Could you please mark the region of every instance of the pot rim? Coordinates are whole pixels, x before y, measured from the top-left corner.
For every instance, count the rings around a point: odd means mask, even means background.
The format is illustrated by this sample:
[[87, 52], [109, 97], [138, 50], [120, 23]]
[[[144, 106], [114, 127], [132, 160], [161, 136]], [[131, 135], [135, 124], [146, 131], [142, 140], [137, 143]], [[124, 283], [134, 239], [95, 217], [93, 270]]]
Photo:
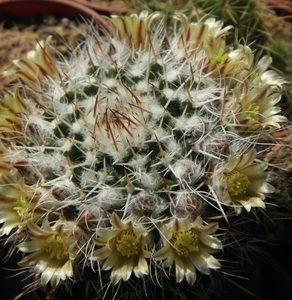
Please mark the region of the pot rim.
[[64, 17], [75, 18], [83, 18], [100, 25], [106, 29], [107, 31], [111, 31], [111, 28], [108, 22], [99, 13], [87, 6], [83, 3], [79, 1], [61, 0], [0, 0], [0, 21], [8, 19], [17, 19], [21, 18], [23, 19], [47, 15], [52, 15]]
[[272, 9], [277, 10], [278, 10], [289, 16], [291, 20], [292, 10], [291, 2], [286, 0], [265, 0], [271, 7]]

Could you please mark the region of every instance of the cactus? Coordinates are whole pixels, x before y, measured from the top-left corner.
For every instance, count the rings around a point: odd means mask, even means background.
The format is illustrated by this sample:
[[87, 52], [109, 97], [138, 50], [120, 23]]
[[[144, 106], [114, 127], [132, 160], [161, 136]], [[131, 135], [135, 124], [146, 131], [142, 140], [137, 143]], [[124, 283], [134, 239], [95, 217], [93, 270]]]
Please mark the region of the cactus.
[[[167, 29], [160, 13], [149, 14], [144, 11], [138, 15], [108, 18], [114, 33], [103, 36], [96, 32], [88, 36], [84, 44], [73, 51], [70, 60], [53, 54], [50, 45], [50, 37], [27, 56], [15, 62], [19, 69], [15, 73], [19, 80], [14, 89], [2, 97], [0, 104], [1, 152], [0, 221], [2, 238], [25, 255], [18, 264], [39, 277], [35, 283], [50, 289], [49, 296], [68, 292], [74, 298], [74, 288], [84, 284], [88, 299], [111, 298], [117, 293], [127, 300], [133, 290], [138, 298], [153, 297], [154, 287], [148, 296], [146, 286], [160, 286], [161, 295], [172, 293], [191, 295], [193, 286], [204, 277], [225, 266], [219, 259], [225, 244], [224, 235], [226, 223], [236, 220], [248, 220], [246, 216], [266, 208], [266, 196], [274, 192], [274, 188], [269, 182], [272, 177], [263, 158], [276, 143], [270, 136], [281, 129], [286, 120], [277, 104], [286, 81], [274, 71], [268, 69], [272, 59], [264, 55], [257, 63], [249, 46], [240, 44], [234, 49], [226, 43], [226, 37], [231, 31], [231, 26], [223, 27], [223, 22], [209, 18], [193, 23], [182, 13], [175, 13], [171, 34]], [[28, 291], [35, 288], [30, 284]], [[189, 285], [185, 292], [182, 288]]]

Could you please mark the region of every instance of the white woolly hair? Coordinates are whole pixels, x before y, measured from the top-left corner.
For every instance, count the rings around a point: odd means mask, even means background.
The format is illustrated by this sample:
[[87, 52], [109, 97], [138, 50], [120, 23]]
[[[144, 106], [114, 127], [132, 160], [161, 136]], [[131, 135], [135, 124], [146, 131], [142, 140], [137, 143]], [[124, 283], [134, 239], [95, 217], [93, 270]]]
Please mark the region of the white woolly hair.
[[117, 188], [107, 187], [101, 189], [96, 197], [96, 205], [100, 206], [102, 208], [107, 210], [111, 209], [115, 209], [122, 208], [125, 203], [126, 199], [121, 190]]
[[169, 168], [172, 172], [175, 177], [178, 181], [180, 183], [183, 185], [185, 184], [188, 185], [192, 185], [197, 181], [199, 180], [203, 173], [201, 163], [197, 163], [197, 162], [190, 159], [182, 159], [178, 160], [173, 164], [169, 166]]

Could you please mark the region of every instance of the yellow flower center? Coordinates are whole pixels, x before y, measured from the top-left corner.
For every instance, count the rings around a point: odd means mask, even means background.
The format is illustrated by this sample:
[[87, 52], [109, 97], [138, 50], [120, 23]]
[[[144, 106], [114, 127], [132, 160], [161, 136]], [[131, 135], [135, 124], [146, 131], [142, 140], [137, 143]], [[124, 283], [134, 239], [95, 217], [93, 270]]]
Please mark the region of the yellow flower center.
[[24, 197], [18, 197], [16, 200], [15, 204], [16, 206], [12, 209], [15, 210], [20, 217], [23, 217], [25, 214], [27, 210], [28, 204], [28, 203]]
[[217, 63], [218, 62], [222, 62], [226, 59], [227, 55], [227, 54], [222, 51], [220, 51], [216, 56]]
[[50, 253], [50, 258], [54, 258], [61, 259], [63, 256], [68, 255], [68, 247], [61, 236], [59, 235], [54, 235], [56, 236], [51, 236], [48, 238], [47, 239], [44, 244], [45, 250], [48, 253]]
[[233, 171], [227, 174], [227, 189], [230, 195], [238, 195], [245, 194], [248, 187], [251, 184], [246, 175], [236, 170], [233, 170]]
[[198, 236], [194, 229], [190, 229], [190, 230], [177, 233], [173, 235], [170, 241], [173, 246], [174, 244], [175, 249], [176, 249], [178, 254], [181, 255], [185, 256], [189, 256], [190, 253], [193, 252], [199, 251], [198, 240]]
[[259, 76], [259, 74], [255, 71], [251, 73], [250, 78], [251, 82]]
[[141, 243], [137, 238], [136, 234], [132, 231], [134, 230], [126, 230], [122, 232], [116, 244], [116, 248], [119, 253], [123, 256], [129, 257], [138, 254], [141, 248]]
[[250, 119], [255, 120], [253, 121], [258, 121], [259, 119], [259, 109], [261, 108], [254, 103], [252, 103], [250, 104], [249, 105], [245, 107], [245, 112], [249, 118]]

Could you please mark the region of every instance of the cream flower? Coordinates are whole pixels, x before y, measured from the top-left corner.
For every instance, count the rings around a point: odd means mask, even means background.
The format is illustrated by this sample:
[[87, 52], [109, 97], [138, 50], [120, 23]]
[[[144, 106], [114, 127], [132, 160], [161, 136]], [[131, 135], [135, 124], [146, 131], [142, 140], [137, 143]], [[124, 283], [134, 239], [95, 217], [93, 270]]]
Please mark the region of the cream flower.
[[260, 84], [254, 86], [246, 79], [243, 89], [233, 89], [233, 95], [235, 102], [232, 98], [226, 107], [226, 113], [224, 119], [224, 123], [228, 125], [235, 126], [240, 132], [252, 132], [266, 128], [273, 127], [280, 128], [280, 123], [286, 122], [288, 118], [276, 114], [282, 111], [280, 107], [274, 105], [279, 102], [281, 98], [281, 94], [272, 89], [272, 85]]
[[203, 220], [199, 215], [193, 223], [187, 219], [173, 219], [168, 223], [163, 225], [160, 229], [164, 247], [156, 252], [153, 257], [157, 261], [163, 260], [163, 266], [167, 268], [172, 266], [173, 262], [175, 263], [176, 282], [181, 282], [185, 278], [190, 285], [193, 285], [196, 280], [196, 269], [200, 271], [203, 274], [207, 275], [210, 273], [210, 269], [217, 269], [221, 266], [217, 259], [213, 257], [210, 253], [218, 252], [222, 248], [222, 244], [217, 238], [210, 235], [216, 231], [218, 227], [218, 223], [212, 223], [207, 225], [203, 225]]
[[251, 47], [239, 45], [238, 49], [232, 50], [228, 48], [222, 49], [206, 49], [206, 52], [203, 65], [203, 72], [209, 74], [211, 77], [220, 79], [221, 81], [223, 77], [225, 85], [229, 85], [231, 87], [238, 85], [241, 81], [246, 79], [250, 73], [254, 58], [254, 57], [250, 48]]
[[94, 252], [91, 258], [93, 260], [103, 261], [102, 266], [102, 270], [107, 270], [112, 269], [111, 274], [111, 282], [115, 285], [122, 279], [126, 282], [134, 271], [135, 276], [139, 278], [144, 275], [148, 275], [149, 271], [147, 262], [145, 258], [150, 257], [150, 252], [146, 250], [147, 246], [146, 243], [147, 229], [140, 227], [134, 227], [131, 222], [123, 222], [116, 213], [113, 213], [110, 220], [112, 225], [112, 229], [100, 229], [98, 232], [99, 237], [94, 239], [94, 242], [98, 245], [102, 247]]
[[14, 89], [14, 95], [6, 94], [4, 96], [0, 101], [0, 131], [5, 133], [6, 137], [8, 136], [12, 136], [14, 137], [20, 133], [22, 128], [23, 120], [21, 116], [23, 114], [29, 114], [30, 110], [24, 100], [20, 94], [19, 88], [17, 85]]
[[58, 222], [52, 228], [50, 225], [47, 218], [45, 218], [41, 227], [32, 222], [28, 222], [27, 226], [29, 230], [28, 234], [32, 240], [26, 241], [18, 245], [19, 250], [25, 253], [30, 253], [19, 262], [19, 265], [25, 267], [34, 266], [34, 273], [41, 276], [41, 282], [44, 286], [49, 282], [55, 287], [60, 281], [73, 276], [73, 268], [72, 264], [76, 256], [78, 250], [77, 241], [79, 237], [78, 230], [74, 222]]
[[115, 39], [122, 40], [126, 40], [127, 44], [137, 50], [139, 49], [143, 49], [149, 46], [150, 39], [149, 38], [149, 29], [152, 21], [160, 16], [160, 12], [153, 13], [149, 15], [147, 11], [142, 11], [139, 15], [135, 14], [131, 14], [130, 16], [113, 16], [107, 20], [111, 23], [114, 30], [114, 35]]
[[[188, 19], [183, 13], [178, 13], [173, 17], [182, 23], [181, 30], [178, 36], [174, 41], [179, 49], [184, 49], [186, 56], [196, 60], [200, 57], [199, 61], [199, 65], [202, 69], [203, 73], [207, 74], [212, 77], [220, 80], [221, 81], [224, 76], [224, 81], [225, 85], [233, 85], [244, 79], [249, 75], [254, 59], [251, 49], [247, 46], [240, 45], [237, 49], [233, 50], [231, 47], [227, 47], [225, 43], [225, 38], [229, 30], [234, 26], [227, 26], [222, 28], [224, 22], [217, 21], [213, 18], [209, 18], [203, 22], [193, 23], [189, 23]], [[204, 51], [199, 55], [198, 55], [201, 50]]]
[[213, 182], [219, 182], [221, 191], [222, 192], [221, 199], [222, 202], [233, 206], [236, 213], [240, 214], [242, 205], [249, 213], [252, 207], [258, 207], [265, 208], [265, 204], [263, 201], [265, 197], [265, 194], [274, 192], [274, 187], [267, 182], [268, 172], [264, 172], [266, 166], [264, 163], [256, 164], [254, 162], [257, 153], [255, 149], [251, 149], [247, 154], [243, 154], [238, 157], [231, 155], [228, 156], [228, 162], [223, 171], [219, 175], [218, 179], [216, 175], [213, 179]]
[[4, 72], [4, 76], [14, 74], [26, 84], [30, 86], [30, 87], [34, 87], [35, 83], [41, 80], [48, 75], [52, 76], [57, 73], [57, 69], [55, 64], [51, 56], [50, 51], [50, 41], [53, 36], [49, 36], [45, 41], [40, 41], [37, 45], [35, 50], [28, 52], [27, 57], [13, 61], [18, 66], [19, 70], [15, 71], [8, 72]]
[[8, 175], [11, 170], [12, 168], [13, 170], [13, 166], [7, 161], [6, 156], [6, 150], [1, 141], [0, 143], [0, 174], [1, 174], [0, 176], [7, 175]]
[[181, 29], [175, 41], [178, 48], [182, 49], [186, 49], [188, 55], [192, 55], [199, 52], [200, 50], [213, 49], [212, 52], [216, 52], [214, 48], [219, 49], [225, 49], [225, 42], [224, 38], [228, 33], [228, 31], [234, 26], [226, 26], [222, 30], [223, 22], [217, 21], [213, 18], [209, 18], [203, 22], [199, 22], [195, 23], [193, 22], [189, 23], [187, 16], [182, 13], [175, 13], [174, 19], [178, 20], [182, 23]]
[[12, 176], [8, 176], [0, 175], [0, 223], [4, 223], [0, 230], [0, 236], [9, 235], [12, 230], [17, 228], [20, 232], [25, 226], [27, 221], [38, 218], [42, 215], [41, 209], [36, 206], [39, 196], [34, 190], [34, 189], [24, 184], [24, 179], [16, 175]]

